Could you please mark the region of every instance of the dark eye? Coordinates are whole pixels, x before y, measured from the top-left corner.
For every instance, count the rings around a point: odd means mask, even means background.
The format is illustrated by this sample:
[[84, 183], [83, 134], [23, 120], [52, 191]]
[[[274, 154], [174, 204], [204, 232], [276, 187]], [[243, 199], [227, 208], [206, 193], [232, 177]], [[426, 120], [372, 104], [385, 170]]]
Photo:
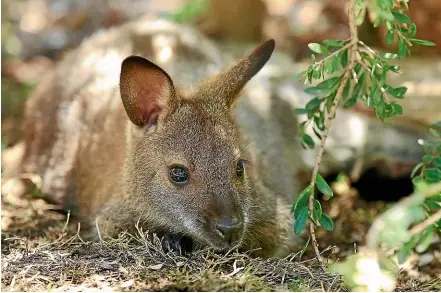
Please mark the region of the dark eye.
[[188, 179], [189, 176], [188, 171], [185, 167], [181, 166], [172, 166], [170, 169], [169, 176], [170, 180], [174, 183], [179, 184], [183, 184], [187, 183]]
[[241, 159], [239, 160], [238, 161], [236, 167], [236, 175], [240, 177], [243, 176], [244, 171], [244, 167], [243, 160]]

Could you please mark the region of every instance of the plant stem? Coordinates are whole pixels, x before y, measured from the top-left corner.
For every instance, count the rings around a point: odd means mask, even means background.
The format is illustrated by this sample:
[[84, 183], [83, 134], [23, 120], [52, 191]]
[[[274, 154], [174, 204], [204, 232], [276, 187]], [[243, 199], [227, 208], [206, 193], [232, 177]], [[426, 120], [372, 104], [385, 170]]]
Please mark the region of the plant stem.
[[421, 223], [415, 226], [410, 230], [410, 234], [413, 236], [419, 234], [425, 230], [428, 227], [435, 223], [439, 220], [441, 219], [441, 209]]
[[328, 60], [333, 57], [340, 52], [349, 48], [352, 46], [351, 42], [349, 42], [349, 43], [332, 53], [324, 58], [318, 62], [315, 63], [315, 65], [319, 65], [323, 63], [327, 60]]
[[410, 47], [412, 47], [412, 43], [404, 36], [400, 30], [395, 27], [394, 30], [397, 35], [406, 42], [406, 44]]
[[[310, 186], [314, 188], [322, 157], [326, 140], [338, 107], [342, 98], [344, 89], [349, 79], [350, 78], [356, 62], [356, 57], [358, 46], [358, 35], [356, 23], [355, 6], [356, 6], [353, 0], [349, 0], [349, 13], [350, 43], [347, 45], [349, 49], [349, 61], [348, 66], [344, 69], [344, 73], [342, 81], [339, 87], [325, 122], [325, 128], [323, 132], [320, 147], [317, 152], [315, 165], [313, 171]], [[325, 266], [322, 258], [320, 254], [318, 242], [317, 243], [315, 232], [315, 226], [313, 221], [309, 220], [309, 225], [312, 242], [316, 256], [320, 263], [321, 267], [325, 270]], [[314, 202], [314, 196], [309, 197], [309, 209], [311, 213], [313, 212]]]

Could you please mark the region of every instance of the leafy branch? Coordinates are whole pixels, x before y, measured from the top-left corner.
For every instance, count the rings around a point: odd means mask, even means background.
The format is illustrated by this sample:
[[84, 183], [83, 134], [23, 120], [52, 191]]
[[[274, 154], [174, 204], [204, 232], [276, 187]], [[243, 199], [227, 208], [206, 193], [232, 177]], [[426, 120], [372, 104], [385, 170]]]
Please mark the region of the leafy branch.
[[[400, 67], [389, 63], [395, 59], [401, 59], [410, 54], [409, 48], [414, 44], [433, 46], [432, 42], [413, 38], [416, 33], [416, 26], [402, 11], [408, 9], [406, 0], [349, 0], [349, 22], [350, 38], [346, 40], [324, 40], [322, 44], [312, 43], [307, 46], [315, 53], [311, 55], [312, 63], [305, 71], [299, 73], [297, 77], [304, 80], [305, 84], [312, 84], [314, 80], [323, 80], [319, 83], [305, 89], [305, 92], [315, 96], [302, 108], [294, 109], [298, 115], [306, 115], [307, 119], [300, 124], [300, 130], [303, 148], [315, 148], [314, 139], [308, 134], [311, 130], [320, 141], [320, 145], [317, 150], [316, 159], [310, 183], [302, 192], [293, 206], [292, 210], [295, 220], [294, 232], [299, 235], [309, 222], [310, 237], [318, 260], [325, 270], [325, 266], [319, 251], [319, 247], [315, 233], [316, 226], [320, 226], [329, 231], [333, 231], [333, 221], [322, 212], [322, 208], [319, 201], [315, 199], [315, 187], [326, 196], [332, 197], [333, 193], [330, 187], [319, 173], [320, 164], [324, 150], [326, 140], [338, 107], [342, 103], [344, 108], [349, 108], [362, 101], [368, 108], [373, 109], [379, 119], [384, 120], [403, 113], [402, 107], [395, 99], [403, 99], [407, 91], [406, 87], [393, 87], [386, 82], [388, 73], [400, 73]], [[364, 19], [367, 8], [376, 16], [374, 27], [384, 24], [388, 27], [387, 42], [392, 44], [396, 38], [398, 42], [398, 53], [383, 53], [377, 52], [358, 39], [357, 27]], [[317, 61], [316, 54], [324, 56], [321, 60]]]

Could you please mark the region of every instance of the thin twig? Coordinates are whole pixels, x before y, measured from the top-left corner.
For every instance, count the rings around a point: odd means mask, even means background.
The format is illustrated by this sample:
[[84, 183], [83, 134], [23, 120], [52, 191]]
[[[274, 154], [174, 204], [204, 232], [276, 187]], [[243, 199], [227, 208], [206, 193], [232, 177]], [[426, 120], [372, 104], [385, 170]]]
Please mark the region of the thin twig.
[[394, 30], [394, 32], [398, 35], [399, 35], [400, 38], [404, 40], [409, 47], [412, 47], [412, 43], [404, 36], [400, 30], [395, 27]]
[[[313, 172], [310, 185], [313, 187], [318, 173], [324, 149], [325, 143], [337, 109], [342, 98], [344, 89], [350, 77], [355, 65], [358, 46], [358, 35], [356, 23], [355, 8], [355, 4], [353, 1], [349, 1], [349, 25], [350, 33], [349, 54], [349, 63], [345, 70], [342, 81], [338, 89], [325, 123], [325, 129], [323, 132], [320, 147], [317, 152], [316, 161]], [[318, 260], [324, 272], [326, 269], [323, 259], [321, 256], [315, 233], [315, 226], [313, 221], [309, 220], [309, 226], [313, 247]], [[312, 213], [314, 206], [314, 198], [312, 195], [309, 199], [309, 209]]]
[[351, 47], [352, 45], [350, 41], [349, 43], [345, 45], [329, 55], [324, 58], [318, 62], [317, 62], [313, 65], [319, 65], [330, 59], [336, 55], [340, 52], [345, 50]]
[[358, 43], [363, 46], [363, 47], [367, 49], [368, 52], [372, 54], [372, 55], [377, 57], [381, 59], [383, 59], [378, 53], [364, 43], [363, 41], [359, 40]]
[[100, 243], [103, 242], [101, 235], [101, 233], [99, 227], [99, 218], [97, 217], [95, 221], [95, 223], [96, 231], [100, 241]]
[[413, 227], [410, 231], [411, 236], [413, 236], [419, 234], [425, 230], [428, 227], [435, 223], [439, 220], [441, 219], [441, 210], [438, 211], [430, 217], [428, 218], [424, 221]]
[[70, 215], [71, 213], [69, 209], [67, 216], [67, 219], [63, 228], [62, 233], [64, 234], [69, 223], [70, 217]]

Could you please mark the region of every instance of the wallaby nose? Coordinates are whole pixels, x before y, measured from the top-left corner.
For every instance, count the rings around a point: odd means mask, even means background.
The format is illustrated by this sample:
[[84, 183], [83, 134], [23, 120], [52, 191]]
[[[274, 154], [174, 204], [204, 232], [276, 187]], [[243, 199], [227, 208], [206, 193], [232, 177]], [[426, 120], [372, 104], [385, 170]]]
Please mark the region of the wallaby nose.
[[215, 222], [215, 229], [218, 235], [220, 235], [226, 242], [230, 243], [238, 239], [242, 228], [242, 223], [240, 219], [236, 217], [223, 217], [225, 218], [221, 218]]

